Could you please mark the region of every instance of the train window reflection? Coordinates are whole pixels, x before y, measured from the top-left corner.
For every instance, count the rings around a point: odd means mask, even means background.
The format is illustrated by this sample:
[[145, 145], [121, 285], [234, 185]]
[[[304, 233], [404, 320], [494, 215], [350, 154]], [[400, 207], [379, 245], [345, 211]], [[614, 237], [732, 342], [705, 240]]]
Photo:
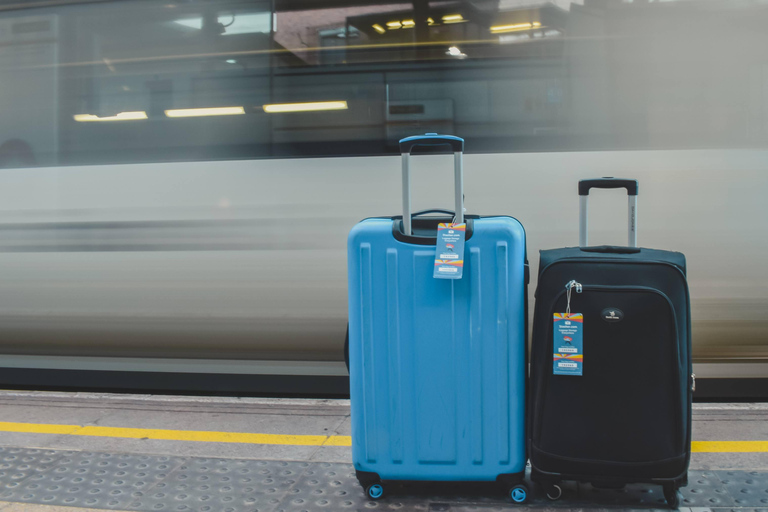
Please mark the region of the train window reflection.
[[467, 138], [469, 151], [539, 151], [716, 147], [764, 147], [768, 142], [768, 112], [765, 95], [766, 12], [754, 2], [707, 1], [646, 2], [598, 1], [379, 2], [333, 1], [322, 6], [302, 0], [161, 3], [139, 0], [0, 10], [0, 165], [8, 167], [304, 156], [384, 154], [394, 152], [399, 137], [425, 131], [452, 132]]

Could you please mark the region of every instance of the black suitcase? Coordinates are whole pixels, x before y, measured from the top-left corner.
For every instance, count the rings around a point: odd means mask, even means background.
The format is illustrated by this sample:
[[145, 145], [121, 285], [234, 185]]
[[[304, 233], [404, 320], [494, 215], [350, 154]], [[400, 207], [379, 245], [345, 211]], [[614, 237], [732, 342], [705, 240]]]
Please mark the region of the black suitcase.
[[[558, 484], [565, 479], [591, 483], [597, 487], [620, 487], [629, 483], [661, 483], [664, 497], [672, 508], [678, 507], [678, 488], [687, 485], [687, 472], [690, 458], [692, 393], [695, 385], [691, 359], [690, 306], [684, 254], [636, 247], [637, 181], [606, 178], [579, 181], [580, 209], [580, 247], [541, 251], [534, 318], [530, 377], [529, 444], [532, 480], [544, 486], [549, 499], [558, 499], [563, 492]], [[629, 200], [629, 247], [587, 246], [587, 201], [590, 188], [627, 188]], [[562, 324], [555, 325], [555, 314], [566, 313], [570, 296], [570, 315], [583, 314], [583, 353], [570, 346], [572, 338], [563, 336]], [[582, 371], [582, 375], [561, 374], [565, 371]]]

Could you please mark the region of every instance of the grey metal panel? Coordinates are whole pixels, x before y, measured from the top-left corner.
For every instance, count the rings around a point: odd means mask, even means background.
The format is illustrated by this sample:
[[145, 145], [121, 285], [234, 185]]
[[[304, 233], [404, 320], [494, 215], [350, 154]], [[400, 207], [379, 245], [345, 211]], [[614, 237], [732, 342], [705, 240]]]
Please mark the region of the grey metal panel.
[[60, 356], [2, 355], [2, 368], [30, 368], [53, 369], [126, 371], [149, 372], [238, 374], [253, 375], [304, 375], [327, 376], [347, 376], [347, 371], [343, 362], [329, 361], [286, 361], [282, 360], [266, 361], [231, 360], [221, 359], [191, 359], [114, 357]]
[[[92, 356], [264, 360], [341, 360], [347, 312], [345, 254], [346, 236], [356, 221], [374, 215], [393, 215], [401, 211], [401, 180], [398, 156], [384, 157], [208, 162], [2, 170], [0, 185], [0, 353]], [[749, 212], [761, 202], [766, 180], [766, 151], [631, 151], [621, 152], [466, 155], [466, 203], [469, 214], [514, 214], [525, 226], [529, 235], [529, 255], [534, 266], [538, 249], [576, 244], [578, 207], [573, 192], [577, 180], [622, 166], [622, 172], [641, 180], [648, 207], [644, 209], [643, 245], [684, 252], [689, 259], [695, 360], [710, 363], [736, 358], [766, 360], [768, 348], [765, 325], [767, 267], [762, 264], [768, 238], [768, 225]], [[450, 156], [421, 156], [414, 180], [414, 208], [450, 206], [452, 185], [444, 179]], [[610, 243], [626, 233], [624, 215], [610, 215], [626, 207], [620, 194], [592, 199], [591, 242]], [[740, 191], [739, 200], [724, 202], [722, 191], [735, 182], [756, 184]], [[685, 192], [692, 181], [697, 183], [696, 200], [688, 200]], [[537, 275], [533, 268], [529, 300], [532, 304]]]

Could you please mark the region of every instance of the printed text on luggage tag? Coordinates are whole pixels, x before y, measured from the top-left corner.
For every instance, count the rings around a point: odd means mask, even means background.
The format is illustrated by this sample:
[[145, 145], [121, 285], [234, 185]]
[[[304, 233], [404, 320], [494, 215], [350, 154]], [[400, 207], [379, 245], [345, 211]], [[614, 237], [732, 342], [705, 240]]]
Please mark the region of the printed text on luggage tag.
[[438, 228], [434, 272], [433, 277], [444, 279], [461, 279], [463, 271], [463, 261], [466, 227], [465, 223], [459, 224], [439, 223]]
[[553, 334], [554, 332], [553, 347], [554, 351], [553, 358], [553, 374], [558, 375], [566, 375], [581, 376], [583, 361], [583, 313], [555, 313], [553, 319], [554, 323]]

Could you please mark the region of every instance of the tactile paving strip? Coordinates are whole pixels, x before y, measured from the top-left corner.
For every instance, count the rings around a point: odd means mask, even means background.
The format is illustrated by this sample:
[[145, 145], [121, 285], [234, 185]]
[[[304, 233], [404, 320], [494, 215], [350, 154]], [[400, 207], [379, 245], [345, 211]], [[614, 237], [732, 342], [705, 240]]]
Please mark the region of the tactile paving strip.
[[[0, 500], [6, 501], [102, 509], [183, 512], [276, 512], [355, 511], [480, 512], [555, 509], [609, 509], [664, 510], [665, 504], [660, 486], [644, 485], [629, 485], [622, 489], [597, 489], [588, 484], [563, 483], [563, 499], [553, 502], [534, 490], [532, 500], [524, 506], [514, 505], [504, 500], [492, 484], [407, 484], [389, 487], [387, 497], [379, 501], [368, 501], [355, 478], [352, 464], [337, 463], [272, 461], [119, 454], [0, 447]], [[768, 471], [690, 471], [689, 486], [681, 490], [680, 507], [694, 511], [724, 511], [728, 510], [768, 512]]]
[[712, 471], [691, 471], [689, 474], [689, 482], [688, 486], [681, 489], [681, 493], [680, 506], [687, 507], [727, 507], [733, 505], [734, 503], [725, 486], [716, 472]]
[[58, 460], [66, 456], [64, 452], [50, 450], [4, 447], [0, 447], [0, 499], [12, 501], [22, 501], [26, 496], [29, 500], [34, 497], [41, 499], [35, 489], [30, 492], [23, 489], [24, 482], [31, 477], [37, 477], [51, 470]]
[[261, 512], [274, 510], [285, 498], [287, 493], [294, 488], [299, 478], [311, 464], [306, 462], [268, 461], [190, 458], [186, 460], [178, 469], [164, 481], [155, 486], [145, 499], [138, 500], [131, 505], [131, 509], [166, 511], [234, 512], [246, 511]]
[[768, 474], [764, 472], [752, 471], [739, 471], [730, 470], [718, 472], [722, 482], [729, 495], [733, 497], [735, 506], [742, 507], [760, 507], [768, 510]]
[[145, 492], [168, 477], [169, 472], [182, 463], [183, 459], [161, 456], [118, 454], [83, 452], [54, 452], [62, 455], [22, 481], [16, 488], [7, 490], [0, 497], [8, 501], [14, 501], [80, 507], [114, 509], [126, 509], [137, 499], [143, 497]]

